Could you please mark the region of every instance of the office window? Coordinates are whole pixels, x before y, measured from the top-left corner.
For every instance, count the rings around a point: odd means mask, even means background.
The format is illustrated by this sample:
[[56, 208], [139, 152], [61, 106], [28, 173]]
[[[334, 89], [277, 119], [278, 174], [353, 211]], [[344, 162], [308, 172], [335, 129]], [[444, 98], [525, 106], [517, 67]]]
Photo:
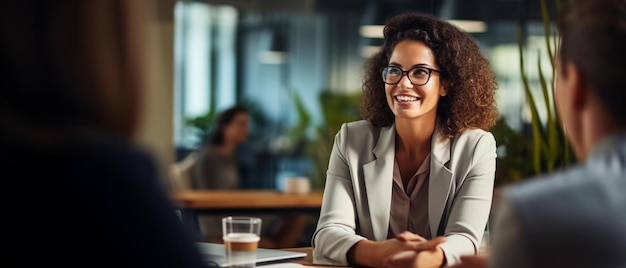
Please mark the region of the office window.
[[234, 7], [210, 5], [205, 3], [186, 1], [178, 1], [175, 7], [175, 56], [174, 115], [174, 141], [177, 147], [188, 148], [195, 148], [199, 145], [201, 137], [198, 130], [185, 123], [187, 119], [203, 115], [212, 110], [218, 111], [235, 104], [236, 100], [236, 35], [238, 12]]

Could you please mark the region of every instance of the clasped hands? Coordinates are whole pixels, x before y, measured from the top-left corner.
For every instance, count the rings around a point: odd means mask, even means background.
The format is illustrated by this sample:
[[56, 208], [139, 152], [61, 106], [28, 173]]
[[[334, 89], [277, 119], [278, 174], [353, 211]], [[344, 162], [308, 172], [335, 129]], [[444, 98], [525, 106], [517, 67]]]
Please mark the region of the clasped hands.
[[446, 241], [445, 237], [437, 237], [431, 240], [428, 240], [416, 234], [406, 231], [394, 238], [378, 242], [364, 240], [357, 242], [353, 257], [353, 263], [365, 266], [374, 267], [397, 268], [395, 267], [410, 268], [435, 267], [441, 267], [445, 259], [442, 249], [437, 246]]
[[[386, 258], [383, 264], [384, 268], [411, 268], [434, 267], [441, 267], [446, 263], [442, 262], [446, 259], [438, 245], [446, 241], [444, 237], [438, 237], [432, 240], [427, 240], [415, 234], [408, 232], [404, 232], [397, 237], [397, 240], [404, 241], [408, 244], [412, 244], [413, 249], [400, 251]], [[461, 262], [451, 266], [445, 266], [449, 268], [488, 268], [490, 257], [488, 253], [483, 252], [476, 255], [461, 256]], [[437, 253], [441, 253], [440, 257]]]
[[437, 246], [446, 241], [445, 237], [437, 237], [431, 240], [428, 240], [416, 234], [406, 231], [397, 236], [396, 239], [402, 245], [396, 251], [384, 259], [383, 263], [383, 267], [390, 268], [406, 268], [441, 267], [444, 263], [445, 258], [442, 249]]

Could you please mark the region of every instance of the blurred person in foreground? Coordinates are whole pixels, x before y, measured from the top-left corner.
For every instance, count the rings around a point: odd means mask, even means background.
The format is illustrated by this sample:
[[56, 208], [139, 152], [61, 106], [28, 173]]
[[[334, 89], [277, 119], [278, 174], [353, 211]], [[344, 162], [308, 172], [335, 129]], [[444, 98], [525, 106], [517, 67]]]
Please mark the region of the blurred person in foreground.
[[343, 124], [335, 139], [329, 162], [322, 206], [316, 231], [313, 237], [313, 259], [315, 264], [325, 264], [382, 267], [387, 258], [397, 253], [415, 257], [421, 267], [437, 267], [458, 262], [460, 256], [477, 253], [491, 209], [496, 163], [496, 143], [493, 135], [487, 131], [494, 125], [498, 113], [494, 97], [497, 84], [489, 63], [482, 55], [477, 45], [470, 35], [444, 20], [428, 15], [409, 13], [391, 18], [384, 27], [384, 46], [367, 62], [363, 93], [362, 120]]
[[561, 43], [555, 61], [557, 71], [555, 95], [556, 108], [580, 164], [558, 172], [550, 174], [513, 186], [506, 190], [493, 230], [493, 242], [491, 254], [463, 257], [463, 263], [457, 267], [496, 267], [500, 268], [533, 267], [626, 267], [626, 49], [626, 2], [622, 0], [579, 0], [570, 2], [558, 19], [558, 29], [561, 36]]
[[145, 36], [150, 1], [100, 0], [33, 1], [22, 0], [5, 2], [0, 10], [0, 79], [2, 86], [0, 97], [0, 148], [5, 192], [12, 192], [13, 199], [4, 198], [2, 242], [8, 249], [2, 262], [18, 267], [23, 266], [36, 267], [58, 265], [70, 267], [204, 267], [201, 256], [192, 241], [191, 233], [184, 229], [173, 207], [159, 183], [154, 164], [149, 156], [132, 146], [140, 117], [138, 113], [143, 100]]
[[[205, 139], [204, 143], [199, 150], [196, 162], [191, 168], [192, 188], [197, 189], [224, 190], [245, 189], [241, 169], [242, 155], [236, 151], [249, 137], [249, 112], [244, 106], [233, 106], [221, 112], [217, 118], [215, 128]], [[247, 215], [262, 218], [262, 229], [259, 247], [264, 248], [290, 248], [297, 247], [306, 225], [306, 214], [286, 214], [279, 216], [268, 212], [256, 215]], [[222, 215], [199, 215], [198, 217], [203, 238], [206, 242], [222, 243], [222, 225], [221, 218], [230, 214]]]

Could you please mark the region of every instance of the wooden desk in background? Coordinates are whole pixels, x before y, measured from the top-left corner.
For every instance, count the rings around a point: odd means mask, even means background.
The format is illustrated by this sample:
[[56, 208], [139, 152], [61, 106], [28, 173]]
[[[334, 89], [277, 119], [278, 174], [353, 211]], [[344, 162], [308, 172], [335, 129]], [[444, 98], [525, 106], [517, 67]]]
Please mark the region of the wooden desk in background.
[[323, 191], [314, 191], [304, 194], [292, 194], [284, 193], [274, 190], [188, 190], [171, 192], [170, 195], [174, 203], [178, 208], [190, 211], [196, 214], [240, 213], [250, 213], [257, 212], [261, 213], [274, 212], [313, 212], [318, 213], [321, 207]]

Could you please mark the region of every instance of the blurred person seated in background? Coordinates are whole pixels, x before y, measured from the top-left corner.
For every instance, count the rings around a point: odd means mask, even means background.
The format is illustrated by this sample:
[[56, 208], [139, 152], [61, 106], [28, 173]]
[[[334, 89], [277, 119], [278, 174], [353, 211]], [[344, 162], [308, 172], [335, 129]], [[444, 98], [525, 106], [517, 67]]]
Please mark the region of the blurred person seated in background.
[[570, 2], [558, 17], [558, 30], [561, 36], [561, 43], [555, 59], [556, 73], [555, 104], [566, 134], [580, 163], [564, 170], [538, 177], [507, 189], [499, 206], [493, 230], [493, 241], [491, 254], [463, 257], [463, 263], [457, 267], [495, 267], [499, 268], [538, 267], [626, 267], [626, 52], [626, 2], [622, 0], [579, 0]]
[[249, 133], [249, 115], [247, 110], [243, 107], [235, 106], [220, 113], [216, 120], [216, 126], [212, 133], [206, 137], [199, 151], [197, 160], [191, 168], [191, 181], [193, 189], [210, 189], [214, 190], [229, 189], [240, 189], [242, 184], [240, 176], [237, 154], [238, 147], [247, 141]]
[[[205, 139], [204, 143], [200, 149], [195, 163], [191, 168], [191, 181], [193, 189], [230, 190], [243, 189], [239, 157], [237, 153], [237, 148], [247, 141], [249, 134], [249, 112], [245, 107], [235, 106], [221, 112], [217, 118], [215, 128]], [[277, 215], [261, 214], [255, 216], [262, 218], [262, 238], [258, 245], [263, 248], [284, 248], [297, 247], [306, 225], [306, 216], [301, 214], [285, 215], [281, 217]], [[201, 215], [198, 217], [202, 235], [206, 241], [215, 242], [222, 242], [221, 217], [230, 216], [225, 214], [218, 216]]]
[[133, 146], [143, 100], [147, 14], [153, 1], [132, 0], [85, 0], [43, 1], [21, 0], [4, 2], [0, 11], [0, 118], [0, 147], [4, 190], [13, 193], [3, 199], [3, 228], [2, 243], [8, 248], [2, 262], [12, 266], [115, 267], [205, 267], [189, 231], [184, 229], [160, 183], [151, 157]]

